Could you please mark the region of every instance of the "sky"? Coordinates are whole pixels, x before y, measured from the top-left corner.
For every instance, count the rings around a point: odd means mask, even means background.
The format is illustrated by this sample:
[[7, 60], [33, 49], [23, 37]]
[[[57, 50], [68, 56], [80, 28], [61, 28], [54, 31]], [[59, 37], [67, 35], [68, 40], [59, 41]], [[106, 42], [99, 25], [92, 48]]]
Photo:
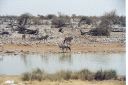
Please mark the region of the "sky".
[[58, 12], [61, 12], [63, 14], [70, 15], [74, 14], [78, 15], [93, 16], [100, 16], [104, 14], [105, 12], [109, 12], [113, 10], [116, 10], [116, 13], [119, 15], [126, 15], [125, 8], [125, 0], [0, 0], [0, 15], [20, 15], [24, 13], [29, 13], [33, 15], [38, 15], [38, 14], [42, 15], [53, 14], [58, 14]]

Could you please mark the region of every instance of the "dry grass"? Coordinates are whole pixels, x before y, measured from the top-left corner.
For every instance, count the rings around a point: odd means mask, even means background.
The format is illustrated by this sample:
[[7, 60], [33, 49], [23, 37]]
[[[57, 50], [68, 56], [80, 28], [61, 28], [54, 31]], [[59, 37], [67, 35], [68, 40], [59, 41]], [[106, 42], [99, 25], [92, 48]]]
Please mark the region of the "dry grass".
[[2, 84], [7, 80], [14, 80], [17, 84], [18, 85], [18, 83], [22, 83], [24, 85], [126, 85], [125, 81], [114, 80], [110, 80], [98, 81], [90, 81], [84, 80], [86, 81], [78, 80], [70, 80], [66, 81], [68, 80], [58, 81], [52, 81], [48, 80], [38, 81], [22, 81], [20, 78], [20, 76], [9, 76], [3, 75], [5, 76], [0, 76], [0, 85]]
[[65, 80], [73, 80], [71, 79], [76, 80], [90, 80], [88, 81], [97, 80], [109, 80], [114, 79], [112, 80], [117, 80], [118, 76], [117, 77], [116, 71], [112, 70], [108, 70], [104, 71], [101, 70], [96, 72], [96, 73], [90, 71], [86, 69], [76, 72], [68, 71], [60, 71], [53, 74], [44, 73], [46, 72], [39, 70], [41, 69], [37, 69], [31, 72], [27, 72], [22, 75], [22, 80], [26, 81], [33, 80], [39, 80], [37, 81], [46, 80], [56, 81]]

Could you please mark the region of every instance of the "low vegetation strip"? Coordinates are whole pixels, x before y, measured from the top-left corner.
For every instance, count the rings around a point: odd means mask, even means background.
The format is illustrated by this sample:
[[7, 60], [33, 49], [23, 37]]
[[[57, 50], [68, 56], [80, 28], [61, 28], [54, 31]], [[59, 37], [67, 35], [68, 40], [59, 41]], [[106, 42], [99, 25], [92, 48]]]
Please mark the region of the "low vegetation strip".
[[109, 80], [113, 79], [114, 80], [118, 80], [120, 78], [120, 80], [125, 80], [125, 77], [120, 77], [117, 75], [116, 71], [112, 70], [108, 70], [104, 71], [100, 70], [96, 72], [95, 73], [90, 71], [86, 69], [76, 72], [68, 71], [60, 71], [53, 74], [49, 74], [45, 72], [40, 70], [41, 69], [35, 69], [37, 70], [32, 70], [34, 71], [30, 72], [23, 73], [22, 78], [23, 81], [38, 80], [38, 81], [45, 80], [57, 81], [60, 80], [71, 80], [69, 79], [76, 80], [90, 80], [88, 81], [95, 80]]

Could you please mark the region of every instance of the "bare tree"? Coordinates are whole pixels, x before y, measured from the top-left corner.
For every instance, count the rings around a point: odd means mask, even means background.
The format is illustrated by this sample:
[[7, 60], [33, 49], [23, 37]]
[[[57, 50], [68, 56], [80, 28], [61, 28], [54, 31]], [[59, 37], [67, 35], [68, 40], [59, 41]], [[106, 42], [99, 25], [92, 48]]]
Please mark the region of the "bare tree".
[[115, 9], [114, 11], [109, 12], [104, 14], [101, 18], [101, 22], [97, 28], [90, 30], [90, 34], [91, 34], [95, 36], [110, 36], [111, 29], [112, 25], [115, 25], [113, 24], [117, 22], [117, 17]]
[[118, 21], [115, 9], [114, 11], [109, 12], [104, 14], [101, 18], [101, 22], [99, 26], [99, 27], [103, 28], [107, 28], [110, 29], [112, 25]]
[[21, 33], [25, 31], [26, 27], [27, 24], [28, 26], [29, 20], [29, 19], [32, 15], [28, 13], [24, 13], [26, 14], [23, 14], [19, 17], [18, 22], [18, 29], [19, 33]]
[[81, 18], [78, 24], [78, 28], [79, 26], [80, 28], [81, 24], [86, 24], [90, 25], [92, 22], [92, 20], [88, 17], [85, 16], [81, 17]]

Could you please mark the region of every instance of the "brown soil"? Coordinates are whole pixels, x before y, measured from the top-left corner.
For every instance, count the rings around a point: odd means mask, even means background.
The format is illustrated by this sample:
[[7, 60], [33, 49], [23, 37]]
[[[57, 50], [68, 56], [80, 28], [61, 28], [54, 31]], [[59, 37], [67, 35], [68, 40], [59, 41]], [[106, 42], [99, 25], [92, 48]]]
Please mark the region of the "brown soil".
[[5, 76], [0, 76], [0, 85], [8, 85], [4, 83], [9, 80], [13, 80], [16, 85], [125, 85], [125, 81], [114, 80], [110, 80], [98, 81], [93, 81], [95, 80], [91, 81], [89, 81], [85, 80], [87, 81], [78, 80], [74, 80], [64, 81], [66, 80], [56, 81], [45, 80], [41, 81], [22, 81], [20, 77], [21, 76], [7, 76], [3, 75]]
[[[3, 47], [3, 51], [1, 48], [1, 52], [8, 53], [16, 53], [23, 52], [27, 52], [31, 53], [32, 52], [36, 53], [51, 52], [55, 53], [62, 52], [62, 51], [57, 45], [51, 44], [35, 44], [31, 45], [23, 44], [4, 44]], [[125, 52], [125, 46], [120, 45], [122, 44], [116, 43], [105, 44], [101, 43], [102, 44], [98, 43], [96, 44], [85, 44], [81, 45], [77, 44], [73, 44], [71, 47], [71, 52], [75, 52], [79, 53], [78, 52], [82, 53], [86, 52], [84, 53], [89, 52]], [[67, 52], [69, 52], [68, 50]]]

